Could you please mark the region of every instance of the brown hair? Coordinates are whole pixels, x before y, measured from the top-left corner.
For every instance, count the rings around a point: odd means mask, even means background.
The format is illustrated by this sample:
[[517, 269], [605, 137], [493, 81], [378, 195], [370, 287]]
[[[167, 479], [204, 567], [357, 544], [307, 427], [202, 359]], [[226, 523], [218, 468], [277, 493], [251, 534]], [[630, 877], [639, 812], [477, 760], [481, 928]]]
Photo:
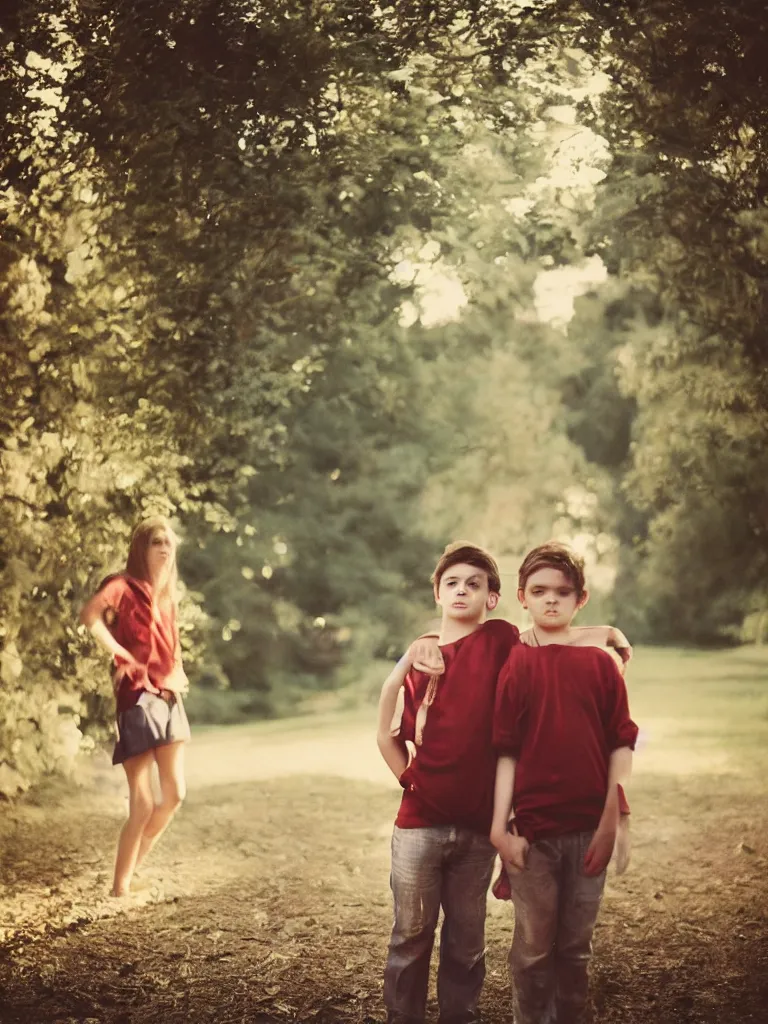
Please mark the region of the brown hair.
[[175, 607], [178, 601], [177, 590], [178, 575], [176, 561], [176, 548], [179, 540], [167, 519], [160, 515], [146, 518], [138, 524], [132, 534], [126, 566], [126, 573], [134, 578], [150, 582], [147, 556], [154, 534], [160, 530], [167, 532], [173, 542], [174, 550], [172, 561], [164, 584], [159, 592], [155, 596], [158, 602], [171, 601]]
[[535, 548], [528, 553], [519, 569], [518, 584], [519, 589], [524, 591], [530, 577], [536, 572], [544, 568], [551, 568], [561, 571], [574, 587], [579, 598], [583, 595], [585, 589], [584, 560], [564, 544], [552, 541]]
[[442, 576], [450, 567], [464, 562], [486, 572], [488, 579], [489, 591], [500, 595], [501, 585], [499, 568], [493, 557], [481, 547], [464, 541], [457, 541], [448, 545], [441, 556], [431, 577], [431, 581], [435, 588], [439, 587]]

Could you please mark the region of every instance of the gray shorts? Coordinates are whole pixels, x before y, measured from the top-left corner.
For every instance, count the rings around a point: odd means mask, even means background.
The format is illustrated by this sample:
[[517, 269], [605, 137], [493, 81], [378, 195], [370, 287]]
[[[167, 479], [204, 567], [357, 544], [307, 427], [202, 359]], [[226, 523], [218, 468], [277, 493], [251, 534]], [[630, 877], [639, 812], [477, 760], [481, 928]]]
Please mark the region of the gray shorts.
[[190, 728], [181, 697], [164, 690], [167, 696], [163, 697], [144, 691], [134, 706], [118, 713], [117, 719], [118, 739], [115, 746], [112, 761], [113, 765], [121, 764], [130, 758], [162, 745], [190, 739]]

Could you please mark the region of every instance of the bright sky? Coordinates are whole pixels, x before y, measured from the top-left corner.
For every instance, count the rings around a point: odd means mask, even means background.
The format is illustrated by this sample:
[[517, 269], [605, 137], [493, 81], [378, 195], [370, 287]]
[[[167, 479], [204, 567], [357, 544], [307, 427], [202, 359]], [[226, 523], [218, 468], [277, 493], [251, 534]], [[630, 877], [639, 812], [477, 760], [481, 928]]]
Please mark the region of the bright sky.
[[[591, 205], [595, 187], [606, 176], [603, 168], [611, 158], [607, 141], [577, 121], [577, 102], [602, 94], [610, 84], [610, 79], [600, 71], [585, 71], [585, 55], [578, 50], [565, 50], [563, 81], [559, 94], [572, 102], [552, 104], [544, 110], [542, 119], [532, 126], [533, 137], [546, 151], [549, 163], [548, 173], [534, 182], [523, 196], [519, 195], [502, 204], [503, 211], [523, 221], [542, 195], [558, 189], [558, 201], [567, 209], [580, 204]], [[439, 244], [431, 241], [418, 251], [403, 252], [391, 276], [398, 283], [416, 283], [415, 301], [406, 301], [402, 307], [400, 324], [407, 327], [420, 320], [424, 326], [431, 327], [457, 320], [468, 300], [459, 278], [441, 258]], [[573, 316], [575, 299], [607, 279], [607, 270], [597, 255], [580, 263], [558, 268], [549, 268], [544, 264], [534, 283], [534, 304], [537, 320], [565, 330]]]
[[538, 275], [534, 283], [534, 302], [539, 321], [547, 322], [556, 327], [565, 328], [574, 314], [574, 302], [576, 298], [607, 279], [607, 269], [599, 256], [595, 255], [581, 263], [542, 271]]
[[440, 258], [440, 245], [435, 241], [429, 241], [420, 250], [403, 256], [395, 266], [391, 276], [396, 283], [405, 285], [416, 283], [416, 302], [408, 301], [402, 304], [400, 322], [402, 326], [407, 327], [420, 320], [427, 328], [457, 320], [468, 298], [454, 270]]

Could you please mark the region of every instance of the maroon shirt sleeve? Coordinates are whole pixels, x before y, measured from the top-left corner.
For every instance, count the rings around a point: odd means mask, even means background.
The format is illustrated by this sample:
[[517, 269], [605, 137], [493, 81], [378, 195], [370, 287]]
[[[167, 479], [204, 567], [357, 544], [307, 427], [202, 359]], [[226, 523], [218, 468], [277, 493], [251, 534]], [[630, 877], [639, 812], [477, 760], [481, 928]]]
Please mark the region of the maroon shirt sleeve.
[[99, 613], [99, 617], [103, 619], [110, 629], [114, 624], [121, 601], [125, 593], [126, 587], [125, 579], [120, 574], [107, 578], [93, 598]]
[[519, 648], [515, 648], [510, 654], [499, 675], [495, 705], [493, 728], [493, 747], [498, 755], [519, 758], [524, 734], [525, 716], [525, 675], [519, 653]]
[[624, 746], [634, 750], [639, 728], [630, 717], [626, 685], [624, 679], [612, 658], [608, 655], [602, 660], [604, 677], [606, 684], [606, 698], [603, 719], [608, 747], [611, 752]]

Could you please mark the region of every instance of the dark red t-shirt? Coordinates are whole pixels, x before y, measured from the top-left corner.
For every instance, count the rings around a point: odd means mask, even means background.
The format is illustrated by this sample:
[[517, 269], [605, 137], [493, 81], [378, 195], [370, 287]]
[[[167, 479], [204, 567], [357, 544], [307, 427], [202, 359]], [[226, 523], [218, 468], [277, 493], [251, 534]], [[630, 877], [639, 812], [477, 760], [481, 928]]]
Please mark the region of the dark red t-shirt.
[[[428, 712], [422, 740], [415, 757], [401, 778], [405, 790], [395, 824], [401, 828], [453, 825], [488, 834], [492, 818], [496, 757], [492, 742], [492, 727], [496, 685], [499, 674], [519, 636], [518, 628], [503, 620], [489, 620], [465, 637], [440, 648], [445, 664], [445, 672], [438, 682], [436, 696]], [[412, 670], [405, 680], [403, 713], [399, 735], [402, 740], [414, 742], [416, 715], [426, 692], [430, 676]]]
[[518, 830], [530, 840], [596, 828], [605, 803], [610, 752], [624, 746], [634, 749], [638, 729], [630, 717], [625, 683], [611, 656], [598, 648], [552, 644], [533, 648], [521, 644], [513, 649], [499, 677], [492, 739], [497, 754], [513, 756], [517, 761], [514, 789], [514, 808]]
[[[123, 677], [117, 695], [117, 710], [122, 711], [135, 705], [148, 680], [155, 688], [162, 689], [164, 680], [172, 673], [179, 651], [179, 643], [174, 606], [171, 604], [154, 612], [152, 590], [149, 583], [124, 574], [108, 577], [96, 595], [97, 606], [114, 638], [147, 670]], [[120, 662], [115, 659], [115, 667]]]

